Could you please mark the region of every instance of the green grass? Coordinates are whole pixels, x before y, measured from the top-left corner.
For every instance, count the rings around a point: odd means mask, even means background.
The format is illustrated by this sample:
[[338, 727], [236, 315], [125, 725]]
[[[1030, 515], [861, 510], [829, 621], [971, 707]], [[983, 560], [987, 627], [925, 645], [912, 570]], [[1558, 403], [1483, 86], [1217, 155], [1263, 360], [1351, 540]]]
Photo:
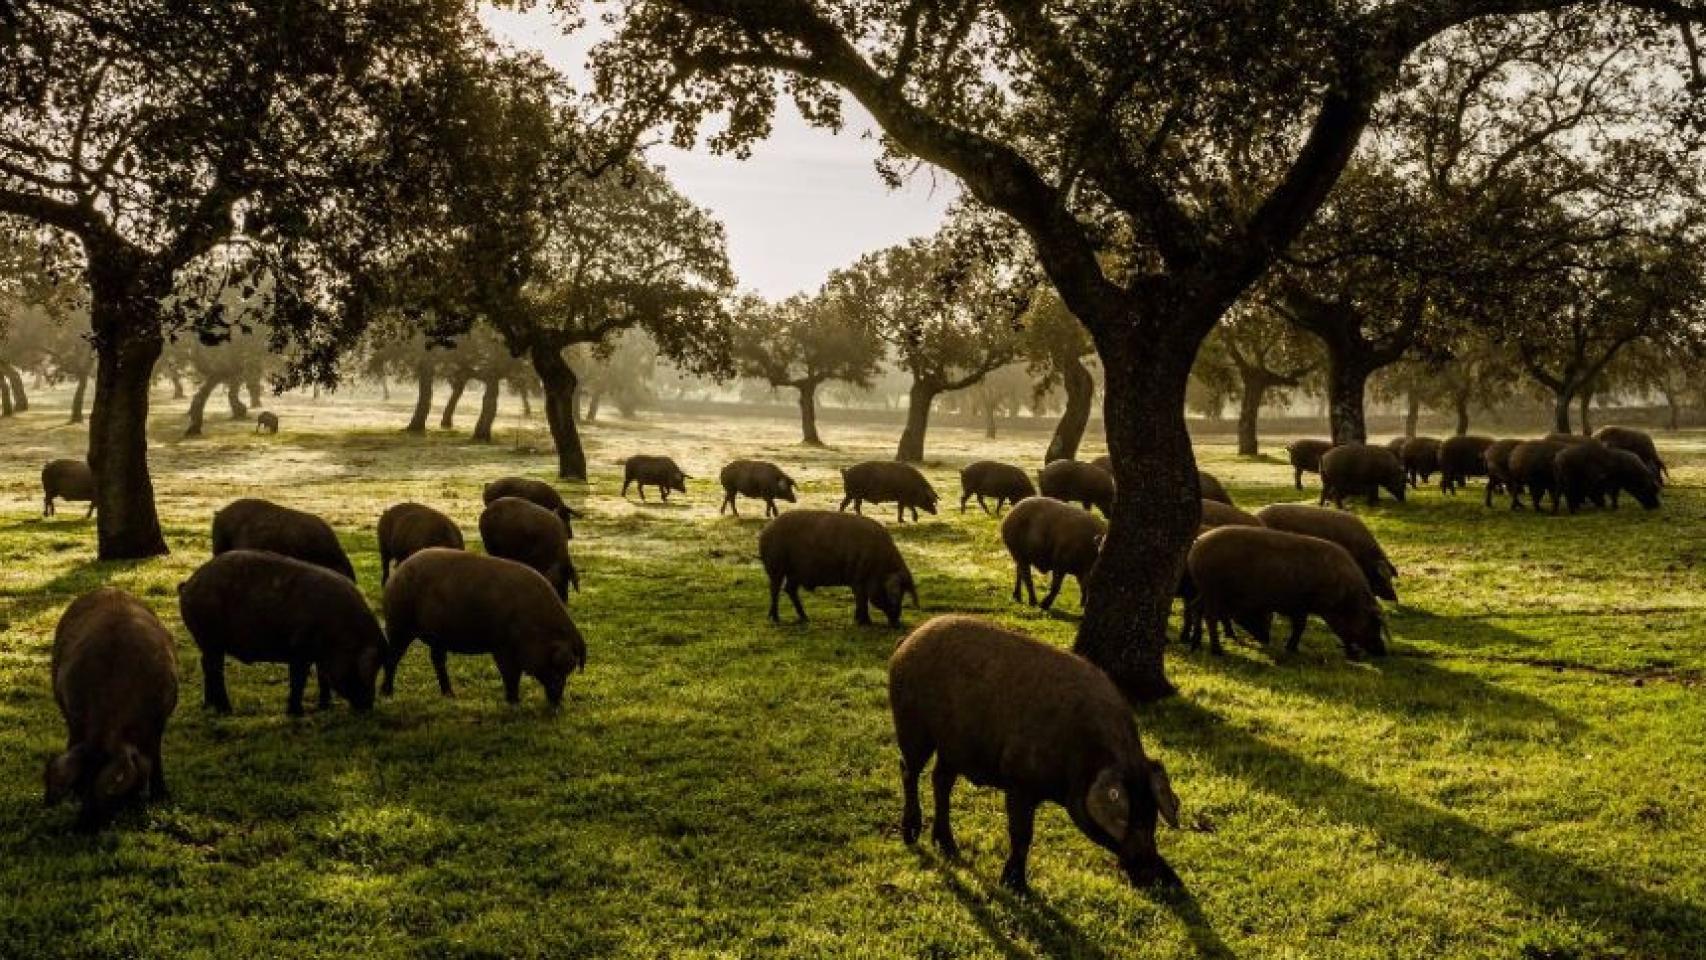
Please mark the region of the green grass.
[[[403, 402], [279, 400], [285, 433], [267, 439], [215, 418], [206, 440], [177, 441], [179, 405], [162, 400], [152, 458], [172, 556], [142, 563], [95, 563], [92, 526], [72, 512], [41, 520], [35, 472], [49, 456], [81, 453], [81, 431], [61, 425], [63, 396], [0, 428], [0, 956], [651, 957], [819, 956], [1682, 957], [1706, 954], [1706, 539], [1706, 437], [1663, 437], [1677, 477], [1663, 511], [1548, 518], [1481, 508], [1478, 489], [1452, 500], [1427, 490], [1402, 507], [1360, 508], [1403, 570], [1392, 657], [1348, 664], [1318, 625], [1291, 659], [1235, 644], [1224, 659], [1178, 653], [1169, 663], [1182, 695], [1138, 717], [1149, 751], [1169, 764], [1187, 826], [1159, 838], [1191, 893], [1169, 898], [1133, 889], [1056, 807], [1041, 816], [1028, 900], [995, 885], [1006, 844], [998, 794], [963, 785], [957, 795], [963, 863], [899, 842], [899, 784], [883, 679], [893, 631], [855, 628], [844, 590], [807, 596], [812, 624], [769, 626], [754, 542], [761, 520], [719, 518], [708, 482], [669, 507], [623, 502], [613, 464], [629, 451], [669, 451], [702, 479], [735, 454], [771, 457], [795, 469], [807, 504], [834, 505], [837, 464], [891, 451], [889, 433], [827, 424], [833, 451], [803, 451], [790, 422], [607, 423], [589, 432], [595, 480], [572, 496], [590, 512], [573, 546], [587, 590], [570, 601], [591, 653], [561, 713], [548, 713], [530, 680], [519, 708], [506, 707], [490, 660], [453, 658], [458, 699], [440, 699], [422, 650], [403, 662], [397, 696], [366, 718], [344, 709], [287, 719], [283, 667], [233, 665], [231, 718], [202, 711], [197, 658], [182, 658], [182, 702], [165, 744], [174, 797], [92, 838], [71, 832], [71, 810], [41, 807], [40, 766], [64, 741], [46, 669], [52, 626], [71, 597], [103, 583], [141, 594], [193, 650], [177, 619], [174, 588], [206, 555], [210, 513], [234, 496], [260, 494], [324, 514], [341, 530], [371, 600], [378, 600], [374, 523], [386, 504], [413, 498], [441, 506], [473, 534], [482, 482], [499, 474], [549, 475], [548, 444], [539, 423], [505, 415], [492, 446], [442, 434], [405, 439]], [[927, 613], [976, 611], [1067, 645], [1079, 605], [1071, 586], [1052, 617], [1014, 605], [994, 520], [954, 512], [894, 531], [918, 578]], [[1299, 498], [1284, 467], [1207, 444], [1199, 452], [1245, 507]], [[1032, 462], [1043, 441], [934, 431], [932, 479], [957, 495], [955, 467], [977, 456]]]

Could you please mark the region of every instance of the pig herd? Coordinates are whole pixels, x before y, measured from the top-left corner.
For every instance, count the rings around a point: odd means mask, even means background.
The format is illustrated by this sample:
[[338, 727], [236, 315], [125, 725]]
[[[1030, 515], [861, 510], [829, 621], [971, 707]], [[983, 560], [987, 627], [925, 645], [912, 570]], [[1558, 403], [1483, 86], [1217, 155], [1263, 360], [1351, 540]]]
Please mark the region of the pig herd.
[[1343, 444], [1311, 439], [1294, 441], [1286, 446], [1297, 489], [1302, 490], [1305, 473], [1318, 473], [1322, 480], [1321, 505], [1330, 501], [1342, 508], [1346, 497], [1366, 495], [1371, 505], [1378, 503], [1381, 490], [1403, 503], [1407, 489], [1417, 489], [1439, 473], [1441, 492], [1453, 495], [1473, 478], [1485, 478], [1484, 503], [1490, 507], [1496, 495], [1509, 495], [1512, 510], [1522, 510], [1525, 493], [1537, 513], [1548, 499], [1553, 515], [1564, 505], [1573, 515], [1585, 505], [1615, 509], [1624, 493], [1648, 510], [1657, 509], [1668, 472], [1649, 433], [1632, 428], [1609, 425], [1589, 436], [1555, 432], [1534, 440], [1502, 439], [1473, 435], [1456, 436], [1441, 440], [1429, 437], [1396, 438], [1383, 446]]
[[[331, 526], [319, 517], [260, 499], [237, 500], [214, 515], [211, 559], [179, 586], [180, 614], [201, 655], [205, 706], [227, 713], [226, 659], [288, 665], [288, 712], [300, 715], [310, 672], [321, 709], [338, 696], [362, 712], [393, 691], [397, 667], [414, 640], [427, 646], [441, 692], [450, 696], [449, 654], [491, 656], [511, 704], [519, 701], [522, 676], [539, 681], [550, 704], [560, 705], [569, 676], [587, 664], [587, 647], [564, 603], [581, 582], [568, 548], [577, 514], [548, 483], [509, 477], [486, 485], [479, 529], [485, 554], [470, 552], [455, 521], [424, 503], [394, 504], [378, 519], [383, 628], [356, 585], [354, 569]], [[1037, 805], [1058, 802], [1085, 836], [1112, 852], [1135, 884], [1179, 882], [1154, 841], [1158, 820], [1178, 826], [1179, 800], [1162, 765], [1144, 755], [1130, 708], [1105, 673], [1073, 654], [973, 617], [939, 616], [914, 629], [897, 647], [889, 663], [889, 697], [902, 764], [902, 836], [910, 845], [924, 832], [918, 780], [932, 759], [933, 841], [950, 855], [956, 850], [949, 796], [960, 777], [1005, 791], [1010, 847], [1001, 881], [1022, 891]], [[1299, 441], [1289, 448], [1299, 489], [1306, 471], [1323, 475], [1322, 505], [1274, 504], [1252, 514], [1237, 508], [1218, 479], [1201, 472], [1202, 526], [1177, 585], [1185, 613], [1181, 639], [1198, 649], [1206, 630], [1213, 653], [1240, 627], [1265, 647], [1276, 614], [1291, 621], [1287, 648], [1295, 651], [1309, 616], [1321, 617], [1351, 655], [1385, 653], [1386, 630], [1379, 600], [1396, 601], [1396, 568], [1360, 518], [1324, 504], [1386, 490], [1397, 499], [1438, 472], [1447, 493], [1476, 476], [1519, 500], [1615, 505], [1621, 492], [1653, 507], [1666, 472], [1645, 433], [1609, 428], [1592, 438], [1558, 437], [1522, 442], [1458, 436], [1442, 442], [1415, 437], [1389, 448]], [[52, 652], [53, 691], [68, 726], [68, 748], [46, 766], [46, 799], [79, 798], [81, 826], [98, 827], [127, 799], [166, 794], [160, 739], [177, 702], [177, 658], [171, 635], [146, 605], [120, 591], [103, 587], [72, 602], [57, 627]], [[897, 523], [938, 512], [939, 496], [923, 473], [901, 462], [866, 462], [843, 469], [840, 509], [779, 509], [798, 500], [798, 483], [774, 463], [739, 459], [721, 470], [722, 511], [739, 515], [739, 498], [761, 500], [768, 519], [757, 538], [773, 622], [785, 593], [800, 621], [806, 620], [800, 589], [850, 587], [858, 624], [870, 624], [872, 606], [897, 628], [906, 599], [919, 604], [915, 579], [887, 527], [862, 515], [864, 504], [895, 506]], [[972, 503], [1000, 518], [1000, 537], [1014, 565], [1012, 600], [1051, 608], [1068, 577], [1078, 580], [1081, 601], [1102, 543], [1117, 490], [1105, 461], [1055, 460], [1033, 476], [1015, 465], [983, 460], [961, 470], [961, 512]], [[689, 476], [667, 457], [642, 456], [623, 462], [623, 492], [686, 493]], [[46, 514], [57, 499], [90, 500], [93, 480], [79, 461], [54, 461], [42, 473]], [[1034, 571], [1051, 578], [1039, 601]]]

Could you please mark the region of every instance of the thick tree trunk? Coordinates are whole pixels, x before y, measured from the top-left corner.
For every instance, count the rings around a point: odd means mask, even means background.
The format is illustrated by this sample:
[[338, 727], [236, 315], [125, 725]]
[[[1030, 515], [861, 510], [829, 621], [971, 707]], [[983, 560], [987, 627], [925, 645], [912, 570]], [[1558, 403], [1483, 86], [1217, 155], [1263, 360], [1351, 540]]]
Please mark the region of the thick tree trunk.
[[484, 391], [482, 396], [480, 413], [471, 438], [477, 442], [490, 442], [492, 438], [492, 429], [498, 409], [501, 387], [501, 378], [494, 378], [484, 381]]
[[1421, 400], [1414, 391], [1408, 391], [1406, 400], [1405, 438], [1413, 438], [1417, 436], [1421, 406]]
[[588, 392], [581, 422], [585, 424], [592, 424], [596, 421], [600, 411], [603, 392], [601, 389]]
[[227, 384], [227, 396], [231, 419], [235, 421], [244, 421], [248, 419], [249, 409], [244, 403], [241, 396], [243, 387], [241, 381], [233, 380]]
[[925, 456], [925, 442], [931, 407], [938, 391], [933, 385], [915, 379], [909, 391], [909, 401], [905, 426], [898, 445], [896, 460], [909, 463], [923, 463]]
[[1338, 444], [1367, 442], [1367, 435], [1365, 406], [1366, 384], [1372, 371], [1360, 364], [1342, 361], [1335, 356], [1329, 366], [1328, 391], [1330, 429], [1333, 442]]
[[12, 404], [15, 411], [21, 413], [29, 410], [29, 403], [23, 379], [16, 367], [7, 364], [4, 369], [4, 375], [10, 387], [12, 394]]
[[211, 395], [222, 383], [219, 379], [211, 378], [200, 384], [191, 399], [185, 433], [185, 437], [197, 437], [203, 435], [203, 427], [205, 407]]
[[1097, 341], [1106, 374], [1104, 413], [1109, 450], [1119, 491], [1102, 551], [1090, 579], [1084, 614], [1075, 649], [1102, 668], [1133, 700], [1146, 701], [1168, 696], [1174, 690], [1165, 676], [1163, 658], [1169, 617], [1185, 553], [1200, 525], [1200, 491], [1185, 413], [1185, 395], [1195, 345], [1156, 343], [1151, 335], [1123, 326], [1100, 334]]
[[802, 443], [808, 446], [819, 447], [823, 446], [817, 427], [816, 393], [820, 384], [816, 381], [806, 380], [796, 384], [799, 394], [799, 403], [802, 433]]
[[1591, 435], [1593, 429], [1590, 419], [1590, 411], [1593, 394], [1592, 389], [1584, 389], [1580, 394], [1578, 400], [1581, 432], [1584, 436]]
[[451, 379], [451, 391], [442, 413], [440, 421], [440, 428], [446, 430], [454, 429], [455, 414], [461, 397], [465, 389], [468, 378], [464, 377], [459, 377]]
[[1469, 398], [1466, 393], [1459, 393], [1454, 398], [1454, 405], [1456, 416], [1455, 432], [1457, 436], [1466, 436], [1470, 428], [1470, 407]]
[[0, 377], [0, 416], [10, 417], [14, 415], [12, 395], [10, 387], [3, 377]]
[[559, 460], [559, 477], [564, 479], [585, 480], [587, 476], [586, 460], [573, 411], [574, 400], [578, 378], [564, 358], [560, 348], [546, 344], [536, 344], [529, 350], [529, 357], [542, 385], [542, 401]]
[[1259, 455], [1259, 443], [1258, 438], [1259, 416], [1268, 387], [1264, 380], [1257, 378], [1245, 378], [1240, 403], [1238, 426], [1238, 455], [1253, 457]]
[[181, 375], [174, 371], [168, 375], [173, 387], [172, 399], [177, 400], [185, 398], [186, 393]]
[[159, 522], [147, 458], [147, 434], [150, 390], [154, 377], [154, 367], [164, 347], [152, 299], [111, 289], [112, 278], [95, 278], [91, 316], [98, 352], [95, 392], [90, 418], [88, 461], [96, 481], [98, 559], [104, 560], [136, 559], [168, 553]]
[[85, 418], [84, 411], [87, 387], [89, 380], [88, 371], [84, 370], [79, 373], [72, 399], [69, 423], [74, 424], [82, 424]]
[[260, 378], [250, 378], [246, 383], [246, 388], [249, 396], [250, 406], [256, 409], [262, 409], [264, 406]]
[[1554, 423], [1554, 432], [1567, 434], [1572, 432], [1571, 421], [1571, 405], [1575, 395], [1567, 386], [1562, 388], [1555, 388]]
[[1075, 459], [1087, 428], [1094, 397], [1094, 379], [1080, 357], [1074, 356], [1063, 365], [1063, 388], [1066, 398], [1065, 410], [1057, 424], [1044, 457], [1045, 464], [1060, 459]]
[[985, 439], [997, 439], [997, 413], [991, 398], [985, 397], [982, 402], [985, 424]]
[[1680, 402], [1676, 392], [1667, 390], [1663, 392], [1668, 411], [1668, 430], [1675, 431], [1680, 429]]
[[432, 364], [424, 362], [415, 367], [417, 386], [417, 400], [410, 420], [404, 430], [409, 433], [424, 433], [432, 404], [435, 378]]
[[524, 383], [516, 387], [517, 392], [522, 405], [522, 414], [524, 418], [531, 418], [533, 413], [530, 395], [530, 390]]

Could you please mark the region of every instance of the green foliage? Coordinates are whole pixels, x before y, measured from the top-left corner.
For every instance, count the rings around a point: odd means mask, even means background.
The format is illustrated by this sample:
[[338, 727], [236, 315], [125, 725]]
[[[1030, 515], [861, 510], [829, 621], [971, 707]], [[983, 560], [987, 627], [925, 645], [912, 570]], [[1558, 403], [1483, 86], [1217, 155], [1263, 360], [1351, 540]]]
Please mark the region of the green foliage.
[[[1128, 888], [1111, 859], [1050, 806], [1039, 820], [1030, 900], [995, 885], [1006, 846], [999, 796], [962, 783], [955, 797], [963, 863], [899, 841], [899, 782], [883, 683], [893, 632], [854, 628], [845, 590], [808, 595], [809, 626], [769, 626], [754, 543], [761, 520], [720, 518], [705, 483], [667, 507], [620, 500], [614, 462], [637, 447], [670, 451], [700, 477], [737, 454], [775, 458], [803, 481], [802, 506], [836, 500], [835, 466], [888, 450], [887, 431], [841, 427], [837, 452], [800, 450], [791, 422], [646, 421], [589, 435], [594, 473], [573, 547], [587, 590], [569, 601], [592, 655], [561, 713], [546, 713], [536, 685], [508, 709], [488, 659], [451, 657], [458, 699], [440, 699], [422, 650], [403, 661], [397, 697], [363, 718], [342, 707], [295, 721], [283, 715], [284, 668], [232, 664], [233, 717], [200, 710], [199, 665], [176, 617], [174, 587], [206, 556], [209, 514], [227, 499], [257, 493], [324, 514], [340, 532], [370, 600], [378, 601], [374, 522], [385, 505], [408, 498], [442, 506], [472, 535], [486, 478], [550, 472], [541, 454], [395, 433], [399, 412], [340, 395], [336, 401], [277, 400], [291, 431], [273, 439], [226, 427], [198, 445], [166, 440], [155, 450], [171, 556], [142, 563], [96, 563], [86, 521], [35, 517], [35, 467], [80, 445], [49, 409], [0, 428], [0, 751], [11, 760], [0, 770], [0, 954], [91, 958], [186, 955], [435, 957], [1010, 956], [1694, 957], [1706, 933], [1706, 763], [1698, 731], [1706, 728], [1706, 570], [1698, 541], [1675, 533], [1706, 521], [1706, 444], [1697, 433], [1659, 439], [1677, 474], [1662, 511], [1537, 518], [1421, 490], [1404, 506], [1362, 512], [1402, 569], [1393, 657], [1349, 664], [1318, 624], [1288, 660], [1235, 644], [1224, 659], [1169, 651], [1180, 697], [1139, 713], [1146, 748], [1166, 762], [1185, 805], [1185, 829], [1158, 838], [1192, 892], [1176, 901]], [[174, 797], [90, 838], [71, 832], [69, 811], [40, 807], [40, 764], [64, 743], [46, 672], [51, 626], [72, 596], [106, 582], [143, 596], [181, 639], [183, 700], [165, 741]], [[978, 612], [1067, 645], [1079, 607], [1071, 587], [1052, 617], [1009, 602], [1011, 575], [993, 519], [951, 512], [893, 532], [919, 576], [925, 612]], [[1297, 498], [1284, 466], [1204, 445], [1198, 453], [1244, 507]], [[1027, 462], [1014, 443], [941, 430], [931, 479], [951, 491], [957, 464], [988, 456]]]

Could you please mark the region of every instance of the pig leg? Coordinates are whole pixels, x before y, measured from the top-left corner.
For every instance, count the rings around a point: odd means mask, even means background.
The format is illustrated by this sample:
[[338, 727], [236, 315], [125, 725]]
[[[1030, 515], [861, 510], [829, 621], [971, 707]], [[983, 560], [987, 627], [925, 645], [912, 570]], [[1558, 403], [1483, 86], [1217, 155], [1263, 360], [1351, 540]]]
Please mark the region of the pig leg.
[[[977, 501], [984, 512], [987, 514], [991, 513], [990, 509], [987, 504], [983, 495], [980, 492], [977, 496]], [[997, 504], [997, 511], [999, 511], [999, 506], [1000, 502], [998, 499]]]
[[912, 519], [914, 523], [917, 523], [919, 519], [918, 508], [912, 505], [911, 510]]
[[1037, 803], [1030, 798], [1015, 791], [1008, 791], [1005, 800], [1010, 851], [1001, 875], [1001, 883], [1011, 890], [1021, 893], [1028, 892], [1027, 869], [1029, 852], [1033, 837], [1034, 819]]
[[869, 611], [869, 598], [865, 589], [861, 586], [854, 588], [855, 610], [856, 623], [861, 626], [871, 626], [872, 620]]
[[95, 501], [91, 498], [89, 506], [85, 513], [85, 519], [89, 519], [95, 511], [96, 507]]
[[967, 491], [962, 494], [962, 497], [960, 503], [960, 511], [962, 514], [966, 512], [967, 506], [970, 499], [973, 495], [971, 491]]
[[[432, 663], [438, 682], [441, 694], [446, 697], [454, 697], [447, 668], [448, 654], [448, 648], [441, 646], [431, 646], [430, 650]], [[499, 668], [501, 673], [504, 668], [500, 660]]]
[[732, 492], [727, 492], [723, 501], [719, 506], [719, 516], [723, 515], [731, 505], [733, 498]]
[[660, 494], [663, 501], [667, 503], [669, 499], [670, 491], [669, 487], [660, 485]]
[[289, 672], [287, 708], [287, 714], [291, 716], [302, 716], [304, 712], [303, 703], [303, 696], [311, 666], [308, 660], [293, 660], [288, 665]]
[[1290, 614], [1289, 618], [1291, 623], [1291, 632], [1286, 645], [1287, 652], [1298, 652], [1307, 621], [1307, 614]]
[[162, 731], [156, 731], [147, 747], [147, 754], [151, 763], [149, 787], [149, 796], [151, 801], [162, 801], [168, 798], [169, 793], [163, 767], [161, 748]]
[[391, 559], [388, 553], [382, 550], [380, 554], [381, 564], [381, 582], [382, 586], [387, 583], [391, 563]]
[[1064, 582], [1065, 576], [1063, 572], [1057, 570], [1052, 573], [1052, 580], [1046, 595], [1039, 606], [1045, 611], [1051, 608], [1061, 589]]
[[768, 614], [769, 621], [779, 622], [779, 613], [778, 606], [781, 589], [784, 578], [780, 575], [771, 572], [769, 576], [770, 604]]
[[395, 624], [390, 624], [389, 654], [384, 665], [382, 691], [385, 696], [393, 695], [395, 674], [402, 658], [414, 639], [412, 630], [400, 628]]
[[932, 774], [935, 809], [935, 817], [932, 829], [932, 838], [944, 855], [951, 858], [957, 858], [960, 852], [951, 827], [950, 803], [952, 790], [959, 774], [939, 755]]
[[[905, 524], [906, 516], [906, 508], [904, 504], [900, 504], [897, 508], [897, 523]], [[916, 514], [913, 519], [916, 521]]]
[[210, 707], [222, 714], [229, 714], [232, 710], [225, 683], [224, 669], [225, 665], [222, 654], [215, 652], [204, 652], [202, 658], [202, 666], [204, 677], [204, 706]]
[[852, 503], [854, 498], [849, 495], [844, 498], [839, 507], [839, 512], [845, 512], [848, 506]]
[[49, 495], [44, 496], [44, 507], [43, 516], [48, 517], [53, 516], [55, 511], [54, 506], [53, 497], [50, 493]]
[[315, 670], [318, 684], [318, 709], [322, 711], [331, 709], [333, 699], [331, 686], [325, 666], [321, 664], [316, 666]]
[[[625, 477], [621, 492], [622, 497], [627, 497], [630, 485], [632, 481], [631, 478]], [[643, 488], [642, 490], [642, 498], [643, 496]]]
[[935, 751], [925, 737], [914, 734], [909, 730], [901, 736], [901, 775], [904, 799], [901, 831], [903, 840], [909, 846], [915, 844], [922, 831], [922, 816], [918, 785], [923, 768]]
[[785, 586], [788, 595], [796, 611], [798, 622], [804, 622], [808, 619], [804, 610], [799, 594], [800, 587], [798, 583], [790, 580]]
[[512, 658], [505, 656], [494, 656], [504, 687], [506, 704], [517, 705], [520, 701], [520, 683], [522, 671]]

